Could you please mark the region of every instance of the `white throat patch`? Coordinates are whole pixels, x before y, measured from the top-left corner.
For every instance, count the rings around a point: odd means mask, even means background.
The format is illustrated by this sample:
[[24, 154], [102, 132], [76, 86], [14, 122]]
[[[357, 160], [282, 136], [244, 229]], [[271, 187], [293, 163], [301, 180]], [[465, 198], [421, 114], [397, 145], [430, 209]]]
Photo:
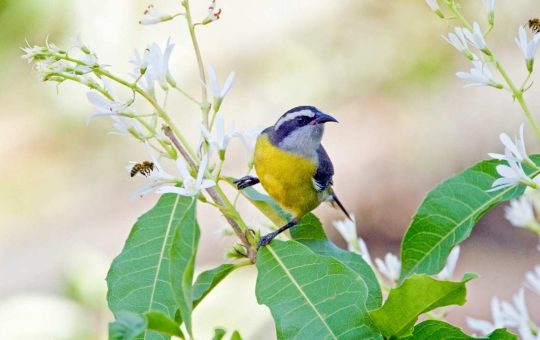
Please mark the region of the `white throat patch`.
[[290, 113], [283, 117], [275, 124], [274, 129], [278, 130], [281, 125], [286, 122], [294, 119], [297, 117], [302, 116], [306, 116], [312, 118], [315, 116], [315, 113], [310, 110], [305, 109], [307, 110], [303, 110], [295, 112]]

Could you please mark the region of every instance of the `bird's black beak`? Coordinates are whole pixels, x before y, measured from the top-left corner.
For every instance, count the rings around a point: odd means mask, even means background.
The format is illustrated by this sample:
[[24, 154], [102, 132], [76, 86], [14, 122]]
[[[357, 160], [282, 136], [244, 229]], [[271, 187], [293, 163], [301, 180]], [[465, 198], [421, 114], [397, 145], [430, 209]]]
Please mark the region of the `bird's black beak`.
[[314, 125], [315, 124], [320, 124], [328, 122], [338, 122], [335, 118], [331, 116], [321, 112], [318, 112], [315, 117], [316, 118], [312, 121]]

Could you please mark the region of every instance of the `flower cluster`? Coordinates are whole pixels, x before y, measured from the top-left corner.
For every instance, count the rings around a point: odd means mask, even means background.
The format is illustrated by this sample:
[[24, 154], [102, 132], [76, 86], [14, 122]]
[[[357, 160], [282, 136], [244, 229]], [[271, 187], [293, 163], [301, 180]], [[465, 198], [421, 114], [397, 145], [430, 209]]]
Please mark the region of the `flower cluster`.
[[[457, 76], [469, 82], [468, 86], [488, 86], [501, 89], [506, 87], [495, 79], [494, 75], [490, 70], [490, 66], [495, 66], [507, 83], [508, 80], [497, 60], [488, 46], [485, 38], [486, 34], [478, 22], [474, 22], [471, 26], [461, 15], [457, 15], [463, 25], [454, 28], [454, 32], [449, 33], [447, 37], [442, 37], [474, 64], [469, 72], [457, 72]], [[535, 34], [533, 38], [529, 41], [525, 28], [521, 25], [518, 30], [518, 34], [515, 40], [524, 57], [526, 66], [529, 73], [533, 71], [534, 58], [540, 42], [540, 34]], [[487, 15], [487, 22], [490, 28], [494, 25], [495, 0], [483, 0]], [[429, 7], [441, 18], [446, 18], [437, 0], [426, 0]], [[453, 1], [445, 1], [444, 2], [448, 10], [454, 15], [459, 14], [459, 6]], [[507, 84], [512, 92], [518, 91], [513, 84]]]
[[[538, 340], [540, 337], [538, 334], [539, 328], [531, 319], [526, 302], [525, 294], [525, 290], [522, 286], [513, 297], [512, 302], [501, 301], [498, 297], [492, 297], [491, 306], [492, 321], [488, 321], [471, 318], [467, 318], [467, 323], [470, 328], [481, 333], [482, 335], [486, 335], [498, 328], [507, 327], [517, 330], [522, 340]], [[536, 294], [540, 295], [540, 266], [536, 266], [534, 270], [526, 273], [525, 279], [523, 286]]]
[[[176, 193], [181, 195], [196, 196], [203, 190], [214, 186], [219, 180], [219, 173], [215, 174], [208, 172], [208, 167], [216, 168], [211, 163], [212, 155], [218, 153], [221, 164], [225, 159], [225, 151], [233, 138], [239, 138], [251, 155], [259, 129], [256, 134], [249, 128], [244, 134], [236, 131], [233, 123], [227, 132], [224, 115], [220, 110], [222, 102], [233, 86], [235, 78], [234, 71], [230, 73], [223, 86], [218, 85], [216, 73], [213, 67], [208, 67], [208, 84], [203, 79], [203, 85], [209, 89], [214, 98], [213, 108], [214, 116], [210, 124], [200, 123], [201, 137], [210, 147], [200, 154], [198, 168], [194, 168], [179, 156], [169, 137], [164, 134], [160, 127], [173, 124], [164, 109], [159, 103], [157, 89], [167, 92], [172, 88], [179, 89], [170, 70], [169, 63], [175, 45], [168, 39], [163, 47], [152, 41], [142, 52], [136, 50], [130, 62], [133, 66], [132, 81], [124, 80], [108, 71], [106, 67], [98, 64], [96, 54], [77, 36], [69, 49], [65, 50], [47, 42], [44, 46], [28, 46], [23, 49], [24, 53], [23, 58], [34, 63], [44, 80], [62, 82], [68, 80], [78, 82], [90, 88], [87, 94], [88, 101], [93, 105], [95, 112], [87, 118], [89, 122], [98, 117], [109, 117], [112, 121], [116, 133], [132, 137], [143, 143], [154, 168], [149, 174], [138, 174], [147, 178], [151, 182], [135, 192], [136, 197], [153, 191], [159, 194], [168, 193]], [[150, 6], [144, 14], [148, 17], [140, 23], [149, 24], [170, 20], [173, 16], [165, 16]], [[139, 112], [135, 105], [135, 94], [139, 94], [148, 100], [152, 106], [152, 112]], [[173, 175], [165, 171], [161, 160], [165, 158], [174, 160], [177, 175]], [[119, 84], [132, 89], [133, 96], [129, 98], [120, 98], [115, 89]], [[191, 100], [196, 101], [193, 97], [186, 94]]]
[[504, 154], [489, 153], [489, 156], [500, 161], [506, 161], [508, 165], [499, 165], [495, 168], [501, 177], [494, 181], [492, 185], [492, 189], [487, 191], [495, 191], [521, 183], [536, 188], [536, 184], [525, 172], [523, 168], [523, 163], [533, 167], [537, 167], [528, 156], [525, 147], [523, 123], [520, 127], [519, 136], [514, 137], [514, 141], [505, 133], [500, 134], [500, 142], [505, 146]]
[[[352, 214], [351, 220], [347, 219], [333, 222], [334, 226], [347, 243], [349, 251], [355, 252], [361, 255], [366, 262], [371, 266], [376, 273], [380, 273], [387, 280], [394, 285], [398, 282], [401, 269], [401, 262], [398, 257], [391, 253], [387, 253], [384, 257], [384, 259], [378, 258], [375, 259], [375, 266], [372, 261], [366, 244], [363, 239], [358, 237], [357, 234], [356, 222], [354, 217]], [[460, 247], [457, 246], [451, 250], [445, 266], [435, 277], [442, 280], [447, 280], [451, 279], [454, 273], [457, 262], [460, 252]]]

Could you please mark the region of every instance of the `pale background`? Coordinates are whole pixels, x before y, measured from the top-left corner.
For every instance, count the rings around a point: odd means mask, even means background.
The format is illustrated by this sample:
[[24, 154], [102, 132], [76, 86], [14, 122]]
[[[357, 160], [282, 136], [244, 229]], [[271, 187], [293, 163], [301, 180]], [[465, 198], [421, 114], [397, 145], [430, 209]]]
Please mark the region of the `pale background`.
[[[222, 20], [198, 30], [205, 61], [214, 65], [221, 80], [234, 68], [238, 81], [222, 107], [228, 121], [234, 120], [238, 128], [272, 124], [279, 115], [295, 105], [311, 104], [336, 117], [341, 124], [329, 126], [323, 141], [336, 167], [335, 187], [345, 205], [358, 217], [359, 231], [375, 257], [398, 251], [400, 240], [416, 207], [430, 188], [447, 177], [486, 157], [487, 152], [503, 150], [497, 139], [500, 132], [516, 133], [524, 117], [509, 95], [486, 88], [466, 89], [453, 73], [470, 67], [440, 36], [454, 27], [432, 15], [424, 1], [336, 0], [316, 1], [263, 1], [233, 0], [217, 4], [223, 9]], [[18, 339], [29, 339], [38, 333], [42, 339], [105, 339], [106, 325], [111, 317], [106, 310], [104, 276], [113, 257], [119, 253], [135, 219], [155, 203], [154, 194], [132, 202], [127, 197], [145, 181], [131, 179], [124, 168], [128, 161], [145, 158], [142, 146], [125, 138], [106, 134], [113, 129], [108, 120], [97, 120], [87, 126], [84, 119], [93, 112], [80, 85], [43, 83], [20, 55], [24, 39], [39, 45], [48, 38], [63, 47], [76, 32], [114, 72], [124, 75], [132, 68], [127, 62], [135, 49], [143, 49], [151, 40], [163, 44], [170, 35], [176, 44], [170, 65], [179, 84], [198, 96], [199, 84], [183, 18], [156, 26], [141, 26], [137, 23], [148, 2], [128, 0], [58, 0], [38, 1], [0, 0], [0, 159], [0, 339], [15, 338], [15, 329], [27, 329]], [[466, 317], [489, 318], [490, 297], [496, 295], [508, 300], [519, 287], [525, 272], [540, 262], [536, 239], [531, 233], [511, 227], [499, 209], [482, 220], [470, 239], [463, 243], [456, 279], [466, 272], [477, 272], [481, 277], [471, 282], [467, 306], [451, 309], [449, 319], [463, 326]], [[208, 339], [214, 326], [238, 329], [246, 339], [271, 339], [275, 336], [269, 310], [254, 299], [254, 270], [242, 269], [232, 275], [194, 311], [195, 338]], [[523, 61], [513, 40], [518, 26], [540, 11], [536, 0], [497, 1], [497, 26], [489, 38], [519, 83], [524, 75]], [[206, 269], [218, 264], [231, 241], [217, 236], [226, 222], [210, 209], [201, 208], [202, 237], [197, 269]], [[186, 135], [196, 140], [197, 113], [186, 100], [171, 95], [168, 107]], [[245, 155], [237, 139], [231, 145], [225, 171], [234, 177], [244, 173]], [[327, 206], [316, 211], [338, 244], [344, 245], [329, 222], [342, 216]], [[178, 11], [180, 1], [153, 1], [157, 9]], [[204, 18], [209, 1], [192, 1], [196, 17]], [[539, 112], [538, 88], [533, 88], [527, 97], [535, 114]], [[484, 20], [481, 0], [467, 2], [480, 20]], [[255, 225], [262, 220], [256, 212], [246, 208], [246, 219]], [[539, 298], [527, 293], [529, 306], [539, 305]], [[538, 143], [531, 139], [530, 150], [538, 151]]]

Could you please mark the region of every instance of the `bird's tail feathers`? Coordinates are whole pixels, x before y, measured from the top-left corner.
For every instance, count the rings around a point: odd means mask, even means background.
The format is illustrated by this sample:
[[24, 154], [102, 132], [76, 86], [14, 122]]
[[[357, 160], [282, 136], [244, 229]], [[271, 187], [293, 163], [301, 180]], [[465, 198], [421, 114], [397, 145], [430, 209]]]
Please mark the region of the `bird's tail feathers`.
[[332, 203], [338, 204], [337, 205], [346, 216], [348, 219], [352, 221], [352, 219], [350, 215], [344, 206], [340, 201], [337, 196], [333, 191], [332, 194]]

